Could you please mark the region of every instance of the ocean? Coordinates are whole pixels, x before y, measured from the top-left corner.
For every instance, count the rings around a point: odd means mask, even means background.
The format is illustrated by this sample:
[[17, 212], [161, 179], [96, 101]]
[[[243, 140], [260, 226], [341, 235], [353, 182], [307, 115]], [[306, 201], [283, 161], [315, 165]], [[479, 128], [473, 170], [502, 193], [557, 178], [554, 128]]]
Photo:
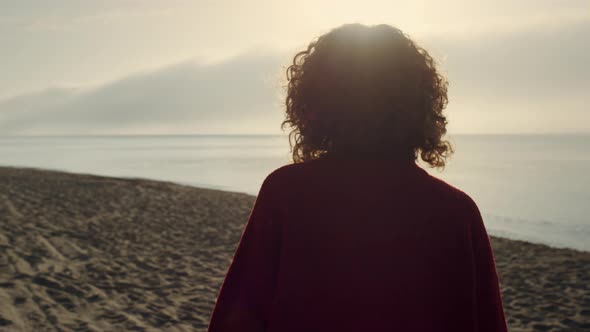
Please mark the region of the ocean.
[[[443, 172], [420, 165], [429, 172], [466, 192], [477, 202], [490, 234], [560, 247], [590, 251], [590, 135], [455, 135], [450, 137], [456, 151]], [[79, 136], [57, 137], [0, 137], [0, 166], [31, 167], [121, 177], [145, 178], [170, 181], [194, 186], [257, 194], [263, 179], [273, 170], [290, 162], [288, 142], [285, 135], [197, 135], [193, 136]]]

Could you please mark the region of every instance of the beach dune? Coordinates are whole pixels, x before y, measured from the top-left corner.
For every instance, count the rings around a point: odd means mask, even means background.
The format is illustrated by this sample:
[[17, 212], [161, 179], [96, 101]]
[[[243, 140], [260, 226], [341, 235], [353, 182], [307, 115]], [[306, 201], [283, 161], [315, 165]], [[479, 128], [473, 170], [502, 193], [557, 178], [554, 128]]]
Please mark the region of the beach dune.
[[[249, 195], [140, 179], [124, 179], [19, 168], [0, 168], [0, 331], [204, 331], [218, 291], [255, 199]], [[590, 253], [492, 237], [508, 323], [511, 331], [590, 331]]]

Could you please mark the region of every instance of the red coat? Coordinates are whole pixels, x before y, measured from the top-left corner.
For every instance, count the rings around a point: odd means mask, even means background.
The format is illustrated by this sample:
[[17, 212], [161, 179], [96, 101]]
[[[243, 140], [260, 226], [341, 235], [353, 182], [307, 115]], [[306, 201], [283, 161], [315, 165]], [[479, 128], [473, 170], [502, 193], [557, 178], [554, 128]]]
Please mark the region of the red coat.
[[466, 193], [429, 174], [415, 163], [390, 160], [351, 160], [322, 159], [314, 161], [284, 166], [272, 172], [263, 183], [218, 297], [209, 325], [209, 332], [236, 331], [295, 331], [300, 332], [323, 331], [454, 331], [507, 331], [492, 249], [477, 205]]

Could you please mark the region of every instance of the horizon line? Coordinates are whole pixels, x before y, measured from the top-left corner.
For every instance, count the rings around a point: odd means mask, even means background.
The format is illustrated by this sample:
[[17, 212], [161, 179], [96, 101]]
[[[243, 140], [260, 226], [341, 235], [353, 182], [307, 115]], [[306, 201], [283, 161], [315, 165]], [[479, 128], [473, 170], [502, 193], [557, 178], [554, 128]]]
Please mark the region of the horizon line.
[[[281, 134], [261, 133], [263, 134], [245, 133], [185, 133], [181, 134], [74, 134], [56, 135], [50, 134], [32, 135], [28, 134], [20, 135], [4, 135], [0, 134], [0, 138], [47, 138], [88, 137], [185, 137], [208, 136], [233, 136], [237, 137], [252, 136], [274, 136], [278, 137], [283, 136], [288, 137], [288, 133]], [[550, 132], [528, 133], [520, 133], [516, 132], [514, 133], [458, 133], [445, 135], [445, 137], [460, 136], [581, 136], [590, 135], [590, 132]]]

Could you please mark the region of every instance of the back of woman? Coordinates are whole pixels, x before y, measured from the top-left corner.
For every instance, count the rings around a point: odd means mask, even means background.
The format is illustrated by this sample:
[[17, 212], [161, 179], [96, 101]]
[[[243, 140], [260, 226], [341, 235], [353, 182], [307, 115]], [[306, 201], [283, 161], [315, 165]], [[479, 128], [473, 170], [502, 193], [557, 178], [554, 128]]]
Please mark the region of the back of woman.
[[450, 144], [443, 139], [447, 122], [442, 112], [446, 104], [446, 81], [437, 71], [431, 57], [400, 31], [389, 26], [344, 25], [321, 37], [297, 55], [288, 70], [287, 118], [283, 124], [290, 125], [294, 163], [275, 170], [264, 181], [221, 290], [209, 326], [209, 331], [507, 331], [492, 250], [477, 205], [466, 193], [430, 175], [415, 162], [418, 157], [433, 167], [443, 167], [446, 158], [452, 151]]

